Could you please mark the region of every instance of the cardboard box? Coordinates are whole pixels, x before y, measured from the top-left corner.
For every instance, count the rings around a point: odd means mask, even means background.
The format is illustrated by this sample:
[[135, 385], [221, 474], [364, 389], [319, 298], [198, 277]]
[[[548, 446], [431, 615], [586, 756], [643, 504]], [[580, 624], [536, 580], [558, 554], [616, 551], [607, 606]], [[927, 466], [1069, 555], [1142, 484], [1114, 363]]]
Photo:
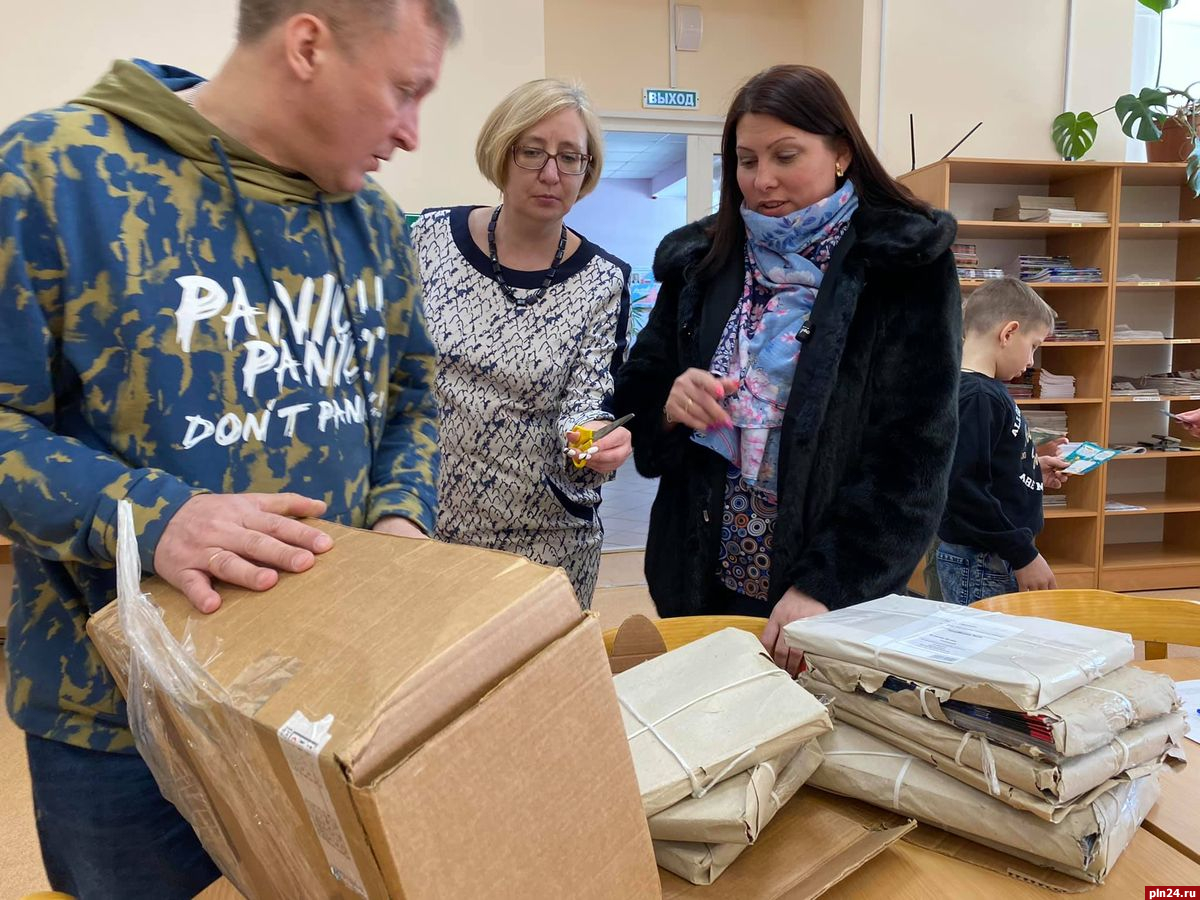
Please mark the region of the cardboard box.
[[163, 613], [123, 589], [121, 599], [89, 622], [89, 632], [120, 681], [130, 685], [131, 718], [144, 754], [167, 794], [192, 822], [210, 852], [237, 887], [249, 897], [439, 897], [627, 898], [657, 896], [658, 882], [649, 835], [597, 622], [581, 613], [564, 574], [505, 554], [313, 523], [336, 542], [308, 574], [282, 577], [274, 589], [260, 594], [223, 586], [223, 608], [203, 617], [165, 583], [152, 579], [145, 586]]
[[1034, 711], [1128, 663], [1133, 657], [1132, 638], [1127, 634], [1031, 617], [1015, 616], [910, 597], [890, 596], [793, 622], [783, 629], [789, 648], [872, 668], [946, 690], [952, 699], [1010, 710]]
[[861, 692], [843, 692], [808, 673], [801, 674], [801, 682], [813, 693], [831, 696], [836, 719], [873, 735], [937, 767], [941, 771], [1012, 806], [1051, 821], [1059, 821], [1075, 809], [1087, 806], [1098, 796], [1119, 783], [1156, 770], [1163, 763], [1182, 768], [1185, 759], [1181, 744], [1187, 726], [1181, 711], [1120, 732], [1120, 742], [1078, 757], [1065, 758], [1058, 762], [1034, 759], [991, 742], [978, 732], [964, 732], [952, 726], [904, 712], [880, 698]]
[[877, 805], [909, 816], [975, 842], [1045, 868], [1094, 883], [1101, 883], [1133, 837], [1160, 794], [1159, 783], [1154, 773], [1119, 785], [1095, 800], [1090, 808], [1076, 811], [1055, 825], [1014, 809], [954, 779], [926, 763], [844, 723], [838, 723], [833, 732], [818, 739], [827, 759], [808, 782], [814, 787]]
[[712, 885], [697, 886], [667, 871], [661, 871], [662, 900], [811, 900], [844, 879], [915, 828], [913, 820], [804, 787], [779, 813], [754, 845], [746, 848]]

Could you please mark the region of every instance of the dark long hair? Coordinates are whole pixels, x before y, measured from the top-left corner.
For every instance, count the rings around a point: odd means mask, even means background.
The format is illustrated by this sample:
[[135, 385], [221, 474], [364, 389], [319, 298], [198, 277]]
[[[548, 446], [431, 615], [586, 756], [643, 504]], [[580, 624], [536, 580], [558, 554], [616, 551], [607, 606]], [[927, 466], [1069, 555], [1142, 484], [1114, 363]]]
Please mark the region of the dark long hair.
[[874, 207], [903, 207], [929, 216], [931, 209], [887, 173], [867, 142], [842, 91], [832, 77], [823, 70], [803, 65], [777, 65], [757, 74], [740, 89], [732, 102], [725, 121], [722, 142], [722, 178], [720, 204], [712, 231], [713, 242], [709, 252], [700, 263], [700, 272], [711, 274], [720, 268], [740, 246], [744, 227], [739, 210], [744, 198], [737, 181], [737, 127], [743, 115], [752, 113], [772, 116], [791, 126], [813, 134], [824, 136], [833, 148], [839, 140], [845, 142], [853, 155], [845, 175], [854, 183], [861, 204]]

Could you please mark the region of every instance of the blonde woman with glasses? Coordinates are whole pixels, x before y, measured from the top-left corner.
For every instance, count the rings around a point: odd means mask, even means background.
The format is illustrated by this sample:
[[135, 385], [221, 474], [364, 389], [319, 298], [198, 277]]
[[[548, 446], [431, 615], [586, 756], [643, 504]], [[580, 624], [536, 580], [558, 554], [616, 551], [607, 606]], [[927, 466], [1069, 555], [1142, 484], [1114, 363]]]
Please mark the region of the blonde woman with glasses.
[[415, 223], [413, 237], [421, 268], [429, 330], [437, 351], [439, 369], [435, 391], [441, 417], [442, 457], [437, 534], [441, 540], [509, 551], [567, 570], [582, 608], [589, 608], [596, 583], [603, 533], [599, 516], [600, 488], [631, 453], [630, 433], [621, 426], [599, 439], [586, 457], [571, 449], [577, 426], [597, 430], [610, 423], [615, 370], [624, 358], [628, 317], [628, 265], [566, 227], [563, 220], [573, 205], [595, 187], [601, 175], [603, 151], [599, 124], [581, 88], [545, 78], [518, 87], [488, 117], [477, 141], [476, 158], [480, 171], [503, 194], [500, 205], [428, 210]]

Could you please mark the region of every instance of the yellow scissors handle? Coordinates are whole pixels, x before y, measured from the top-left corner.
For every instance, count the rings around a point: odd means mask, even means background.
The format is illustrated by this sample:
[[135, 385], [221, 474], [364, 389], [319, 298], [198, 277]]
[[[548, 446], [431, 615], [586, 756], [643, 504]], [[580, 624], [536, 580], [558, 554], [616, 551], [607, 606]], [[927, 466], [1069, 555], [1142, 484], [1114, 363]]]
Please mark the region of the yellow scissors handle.
[[587, 458], [583, 455], [599, 440], [617, 428], [622, 426], [633, 418], [633, 414], [628, 414], [595, 430], [579, 425], [571, 430], [577, 435], [576, 439], [568, 442], [569, 448], [576, 451], [576, 455], [570, 459], [575, 468], [583, 468], [587, 462]]

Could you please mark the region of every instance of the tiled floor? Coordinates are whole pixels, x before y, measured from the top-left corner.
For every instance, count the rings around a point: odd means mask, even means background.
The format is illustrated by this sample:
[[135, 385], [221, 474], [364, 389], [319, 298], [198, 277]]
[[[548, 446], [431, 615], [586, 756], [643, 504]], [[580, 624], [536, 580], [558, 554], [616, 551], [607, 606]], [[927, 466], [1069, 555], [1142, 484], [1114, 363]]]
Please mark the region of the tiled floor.
[[602, 494], [601, 517], [605, 529], [604, 550], [644, 549], [650, 510], [657, 487], [657, 479], [644, 479], [637, 473], [631, 457], [618, 471], [615, 479], [603, 488]]

